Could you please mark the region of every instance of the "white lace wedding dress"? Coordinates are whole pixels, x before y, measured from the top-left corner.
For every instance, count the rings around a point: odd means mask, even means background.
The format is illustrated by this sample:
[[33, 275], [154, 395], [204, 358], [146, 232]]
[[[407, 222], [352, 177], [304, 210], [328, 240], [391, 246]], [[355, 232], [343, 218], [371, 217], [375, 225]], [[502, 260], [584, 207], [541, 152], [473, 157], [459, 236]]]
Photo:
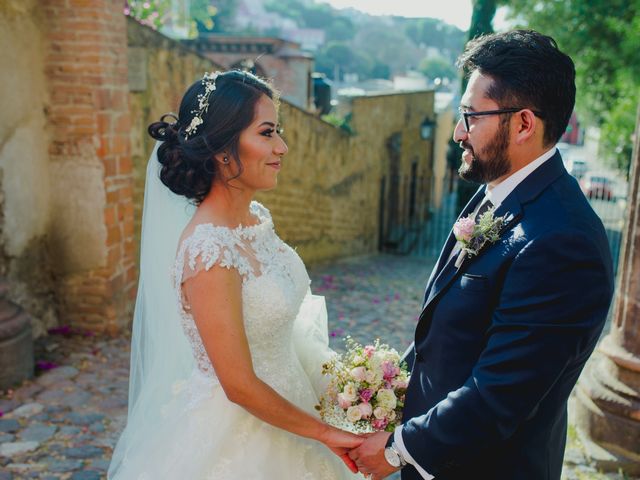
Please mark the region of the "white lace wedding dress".
[[269, 212], [257, 202], [251, 202], [251, 213], [260, 220], [257, 225], [233, 229], [201, 223], [179, 246], [174, 269], [174, 284], [184, 330], [192, 347], [197, 366], [190, 377], [173, 385], [173, 399], [163, 407], [156, 435], [127, 453], [115, 478], [147, 480], [168, 479], [193, 480], [216, 479], [273, 479], [310, 480], [355, 478], [335, 455], [322, 444], [295, 435], [267, 424], [228, 400], [217, 379], [180, 287], [185, 280], [215, 266], [236, 269], [242, 277], [242, 304], [245, 328], [256, 374], [287, 400], [314, 415], [318, 392], [322, 389], [321, 364], [331, 353], [327, 346], [326, 311], [323, 298], [310, 295], [310, 281], [303, 263], [297, 254], [276, 235]]

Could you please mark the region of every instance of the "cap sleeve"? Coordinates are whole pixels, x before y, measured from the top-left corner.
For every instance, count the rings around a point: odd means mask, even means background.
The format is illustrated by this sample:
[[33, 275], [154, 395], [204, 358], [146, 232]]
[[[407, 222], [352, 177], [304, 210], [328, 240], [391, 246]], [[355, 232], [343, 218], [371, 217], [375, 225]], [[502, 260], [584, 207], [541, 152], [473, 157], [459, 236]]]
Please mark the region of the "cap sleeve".
[[216, 266], [229, 269], [236, 269], [244, 280], [254, 273], [250, 253], [245, 245], [227, 228], [206, 224], [197, 226], [193, 233], [183, 241], [176, 260], [176, 270], [175, 281], [178, 288], [186, 281], [203, 271], [207, 271]]

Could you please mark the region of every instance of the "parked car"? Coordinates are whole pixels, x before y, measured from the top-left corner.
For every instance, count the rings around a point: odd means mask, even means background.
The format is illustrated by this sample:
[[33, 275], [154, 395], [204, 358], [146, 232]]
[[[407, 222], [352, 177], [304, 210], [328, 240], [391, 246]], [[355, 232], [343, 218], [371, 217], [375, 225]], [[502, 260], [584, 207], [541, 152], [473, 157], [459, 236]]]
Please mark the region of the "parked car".
[[586, 175], [581, 182], [581, 186], [584, 193], [589, 199], [600, 199], [608, 201], [614, 200], [613, 189], [613, 181], [607, 177], [602, 175]]

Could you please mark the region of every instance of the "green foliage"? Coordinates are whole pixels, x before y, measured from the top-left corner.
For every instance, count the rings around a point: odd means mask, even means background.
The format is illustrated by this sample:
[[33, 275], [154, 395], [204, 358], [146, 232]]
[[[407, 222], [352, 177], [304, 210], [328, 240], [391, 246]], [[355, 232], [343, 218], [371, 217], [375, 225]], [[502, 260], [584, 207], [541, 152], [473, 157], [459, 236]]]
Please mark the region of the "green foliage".
[[637, 52], [640, 41], [640, 0], [531, 0], [503, 0], [513, 11], [513, 17], [527, 26], [552, 36], [557, 42], [560, 48], [572, 57], [576, 65], [577, 81], [577, 110], [584, 122], [602, 127], [603, 158], [619, 168], [624, 174], [628, 174], [632, 145], [631, 139], [635, 125], [637, 104], [640, 100], [640, 57]]
[[235, 0], [218, 0], [215, 7], [212, 0], [191, 0], [188, 9], [175, 8], [170, 0], [125, 0], [124, 13], [134, 18], [143, 24], [157, 30], [170, 23], [177, 25], [186, 25], [190, 32], [190, 37], [195, 37], [198, 32], [209, 31], [220, 31], [225, 22], [234, 16]]
[[350, 134], [354, 134], [354, 131], [350, 123], [352, 119], [351, 113], [347, 114], [345, 117], [341, 117], [335, 114], [330, 113], [321, 117], [324, 121], [338, 128], [340, 128]]
[[424, 55], [420, 50], [406, 35], [402, 29], [393, 28], [379, 20], [373, 20], [366, 25], [361, 25], [354, 39], [350, 44], [351, 48], [370, 59], [370, 69], [375, 63], [388, 65], [392, 72], [403, 72], [411, 68], [416, 68], [418, 63]]
[[136, 19], [142, 24], [146, 25], [156, 30], [162, 27], [167, 21], [169, 17], [171, 5], [171, 0], [152, 0], [148, 1], [142, 0], [125, 0], [124, 7], [124, 13]]
[[431, 58], [427, 58], [422, 61], [419, 68], [422, 73], [427, 77], [432, 79], [439, 78], [444, 78], [453, 79], [458, 77], [458, 71], [451, 62], [442, 57], [433, 57]]
[[197, 26], [198, 33], [223, 33], [233, 30], [233, 21], [237, 7], [237, 0], [191, 0], [191, 15]]
[[[470, 40], [484, 34], [489, 34], [494, 33], [492, 22], [496, 12], [497, 7], [496, 0], [472, 0], [473, 7], [471, 24], [468, 32], [467, 39]], [[465, 92], [468, 80], [466, 75], [463, 75], [462, 80], [461, 91]]]
[[431, 18], [406, 18], [398, 17], [394, 19], [398, 26], [403, 29], [405, 34], [415, 46], [421, 47], [431, 47], [437, 49], [441, 55], [453, 65], [457, 57], [463, 49], [465, 41], [465, 33], [456, 27], [445, 23], [440, 20]]
[[346, 42], [330, 41], [323, 46], [316, 54], [316, 70], [325, 74], [332, 79], [338, 71], [341, 77], [346, 73], [356, 73], [362, 78], [368, 78], [374, 66], [374, 63], [370, 55], [356, 49]]

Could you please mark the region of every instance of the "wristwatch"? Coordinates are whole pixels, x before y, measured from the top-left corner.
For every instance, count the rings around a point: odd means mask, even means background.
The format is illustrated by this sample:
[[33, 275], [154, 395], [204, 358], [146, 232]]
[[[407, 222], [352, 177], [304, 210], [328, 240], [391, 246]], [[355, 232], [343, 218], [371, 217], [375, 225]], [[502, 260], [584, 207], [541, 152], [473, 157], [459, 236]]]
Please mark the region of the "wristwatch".
[[385, 458], [388, 463], [395, 468], [400, 468], [405, 467], [407, 463], [403, 457], [395, 442], [392, 442], [391, 445], [385, 448], [384, 453]]

